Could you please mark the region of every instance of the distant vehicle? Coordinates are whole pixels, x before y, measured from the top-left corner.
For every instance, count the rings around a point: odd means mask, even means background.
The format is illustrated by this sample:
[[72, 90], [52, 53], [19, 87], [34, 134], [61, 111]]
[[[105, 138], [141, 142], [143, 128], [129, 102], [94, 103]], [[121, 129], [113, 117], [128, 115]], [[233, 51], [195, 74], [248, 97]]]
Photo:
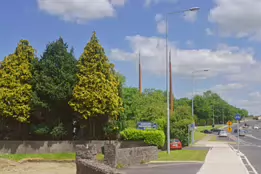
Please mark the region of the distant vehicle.
[[219, 133], [219, 137], [227, 137], [227, 132], [223, 130], [222, 129]]
[[180, 140], [178, 139], [172, 139], [170, 142], [170, 149], [173, 150], [182, 150], [182, 144]]
[[246, 132], [245, 130], [239, 130], [239, 136], [245, 136]]
[[212, 131], [208, 130], [204, 130], [203, 133], [208, 134], [212, 134]]
[[217, 133], [221, 131], [221, 129], [220, 129], [215, 128], [210, 130], [213, 132], [217, 132]]
[[234, 129], [234, 133], [237, 133], [238, 129]]
[[259, 126], [256, 125], [252, 128], [255, 129], [260, 129]]

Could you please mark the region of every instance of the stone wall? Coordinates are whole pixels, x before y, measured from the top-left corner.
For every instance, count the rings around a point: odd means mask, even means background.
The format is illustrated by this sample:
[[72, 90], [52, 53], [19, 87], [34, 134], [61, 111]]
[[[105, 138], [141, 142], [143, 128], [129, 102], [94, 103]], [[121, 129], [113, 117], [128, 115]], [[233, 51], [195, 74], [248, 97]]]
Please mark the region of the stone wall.
[[[91, 141], [0, 141], [0, 154], [26, 154], [24, 153], [31, 154], [36, 154], [57, 153], [73, 153], [77, 150], [75, 150], [75, 146], [81, 144], [85, 145], [88, 144], [95, 144], [97, 148], [97, 153], [102, 153], [102, 149], [104, 145], [105, 141], [93, 140]], [[123, 148], [129, 147], [128, 148], [141, 146], [145, 146], [147, 145], [143, 142], [135, 141], [122, 141], [124, 142], [120, 142], [120, 146]]]
[[83, 145], [77, 145], [76, 148], [76, 168], [77, 174], [122, 174], [115, 169], [109, 166], [99, 162], [96, 160], [97, 150], [96, 145], [91, 145], [93, 144], [85, 146]]
[[131, 165], [137, 165], [158, 159], [158, 148], [155, 146], [140, 147], [124, 148], [120, 148], [120, 143], [114, 142], [109, 142], [104, 145], [104, 163], [112, 167], [113, 168], [130, 166]]

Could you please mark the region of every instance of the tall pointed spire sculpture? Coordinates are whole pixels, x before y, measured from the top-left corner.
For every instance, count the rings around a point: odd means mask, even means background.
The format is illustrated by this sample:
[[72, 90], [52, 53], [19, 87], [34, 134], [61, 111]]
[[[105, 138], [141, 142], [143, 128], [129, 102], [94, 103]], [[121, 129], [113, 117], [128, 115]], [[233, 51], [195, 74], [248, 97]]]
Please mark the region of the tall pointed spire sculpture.
[[170, 102], [169, 100], [170, 104], [170, 114], [171, 116], [174, 112], [174, 97], [173, 93], [172, 80], [172, 68], [171, 55], [171, 51], [170, 49], [169, 56], [169, 79], [170, 77], [169, 81], [169, 85], [170, 91], [169, 95], [171, 96], [169, 96]]
[[139, 53], [139, 91], [141, 95], [142, 93], [142, 74], [141, 61], [140, 50]]

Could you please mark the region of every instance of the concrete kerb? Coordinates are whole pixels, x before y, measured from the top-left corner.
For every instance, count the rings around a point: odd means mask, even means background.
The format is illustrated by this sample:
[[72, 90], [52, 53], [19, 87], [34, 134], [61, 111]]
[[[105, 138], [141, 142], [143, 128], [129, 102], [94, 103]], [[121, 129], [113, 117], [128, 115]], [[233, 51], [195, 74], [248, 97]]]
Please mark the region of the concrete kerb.
[[17, 162], [21, 164], [24, 163], [26, 163], [31, 162], [29, 163], [40, 162], [45, 162], [49, 163], [47, 162], [56, 163], [73, 163], [76, 161], [74, 160], [56, 160], [44, 159], [38, 158], [35, 158], [31, 159], [24, 159]]
[[176, 163], [204, 163], [204, 161], [151, 161], [146, 164], [161, 164]]

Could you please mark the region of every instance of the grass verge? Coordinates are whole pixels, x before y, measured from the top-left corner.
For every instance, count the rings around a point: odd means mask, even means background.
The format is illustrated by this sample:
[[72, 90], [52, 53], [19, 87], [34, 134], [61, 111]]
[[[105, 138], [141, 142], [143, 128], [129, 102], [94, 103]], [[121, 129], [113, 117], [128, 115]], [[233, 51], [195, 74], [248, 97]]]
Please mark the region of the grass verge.
[[[76, 156], [76, 154], [74, 153], [62, 153], [58, 154], [0, 154], [0, 158], [5, 159], [16, 161], [26, 160], [26, 159], [49, 160], [55, 161], [70, 160], [75, 160]], [[104, 155], [102, 154], [98, 154], [96, 157], [98, 161], [103, 161], [104, 157]]]
[[204, 161], [206, 156], [208, 152], [208, 150], [178, 150], [176, 151], [171, 151], [171, 153], [169, 156], [165, 151], [163, 152], [159, 152], [159, 156], [158, 161]]
[[217, 141], [217, 136], [213, 135], [212, 135], [209, 140], [210, 141]]
[[204, 136], [205, 138], [207, 134], [205, 134], [201, 132], [195, 131], [195, 141], [198, 141], [204, 138]]

